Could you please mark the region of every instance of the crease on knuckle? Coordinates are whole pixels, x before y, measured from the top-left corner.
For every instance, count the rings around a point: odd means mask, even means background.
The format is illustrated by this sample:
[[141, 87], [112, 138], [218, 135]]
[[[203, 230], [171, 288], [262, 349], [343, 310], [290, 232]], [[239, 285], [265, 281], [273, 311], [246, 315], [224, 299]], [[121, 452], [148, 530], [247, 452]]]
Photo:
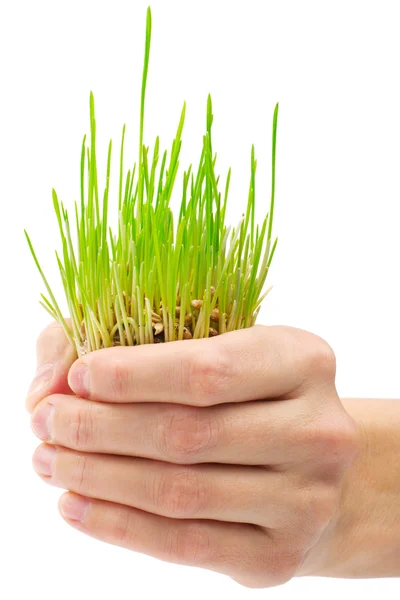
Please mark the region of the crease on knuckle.
[[89, 403], [84, 407], [74, 411], [69, 415], [67, 425], [67, 438], [72, 448], [79, 450], [86, 450], [90, 448], [93, 442], [94, 434], [94, 428], [92, 410]]
[[182, 564], [193, 565], [201, 565], [211, 562], [211, 544], [209, 535], [205, 527], [193, 524], [187, 524], [183, 523], [177, 527], [171, 527], [167, 532], [164, 547], [164, 552], [168, 560]]
[[193, 470], [179, 470], [175, 472], [167, 472], [160, 477], [159, 481], [155, 483], [153, 492], [156, 505], [160, 507], [166, 514], [176, 518], [194, 518], [199, 512], [208, 503], [208, 488], [204, 479]]
[[191, 462], [194, 456], [200, 455], [205, 451], [216, 446], [222, 437], [222, 423], [220, 419], [214, 418], [207, 414], [203, 414], [197, 409], [188, 407], [183, 410], [178, 409], [174, 409], [159, 416], [158, 426], [154, 429], [156, 438], [155, 443], [161, 453], [177, 463], [185, 464]]
[[220, 348], [217, 350], [210, 350], [193, 355], [188, 359], [188, 377], [187, 382], [189, 398], [196, 406], [205, 406], [215, 404], [221, 402], [225, 393], [231, 388], [232, 382], [232, 362], [224, 349]]
[[90, 470], [89, 457], [84, 454], [80, 455], [76, 455], [74, 458], [74, 462], [71, 475], [71, 482], [74, 489], [73, 491], [83, 491], [87, 492], [89, 490], [90, 478]]

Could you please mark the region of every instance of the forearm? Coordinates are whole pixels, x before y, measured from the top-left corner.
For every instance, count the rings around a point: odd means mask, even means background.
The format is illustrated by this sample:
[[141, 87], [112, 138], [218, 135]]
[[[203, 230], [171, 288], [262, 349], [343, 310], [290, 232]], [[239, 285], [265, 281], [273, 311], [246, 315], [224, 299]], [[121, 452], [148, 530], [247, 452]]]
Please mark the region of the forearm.
[[338, 512], [317, 546], [311, 553], [316, 555], [314, 571], [305, 574], [338, 577], [391, 577], [400, 576], [400, 400], [345, 399], [342, 404], [357, 423], [360, 434], [360, 449], [356, 458], [346, 473]]

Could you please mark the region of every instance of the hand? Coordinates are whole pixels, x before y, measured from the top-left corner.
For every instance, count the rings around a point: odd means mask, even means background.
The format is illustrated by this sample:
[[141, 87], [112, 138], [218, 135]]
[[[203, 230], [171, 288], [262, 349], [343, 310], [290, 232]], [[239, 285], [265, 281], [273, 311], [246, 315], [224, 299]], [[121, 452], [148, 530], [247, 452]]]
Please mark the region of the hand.
[[51, 394], [70, 394], [72, 393], [67, 380], [69, 369], [77, 357], [74, 348], [69, 344], [61, 326], [57, 322], [53, 322], [42, 332], [37, 341], [36, 349], [37, 357], [37, 368], [35, 376], [30, 386], [26, 399], [26, 407], [29, 412], [32, 412], [36, 405], [47, 396]]
[[76, 361], [69, 372], [69, 385], [78, 397], [59, 393], [31, 399], [29, 406], [40, 400], [32, 415], [32, 427], [45, 443], [34, 453], [34, 467], [46, 482], [71, 490], [60, 499], [60, 510], [67, 522], [88, 535], [166, 560], [223, 572], [247, 587], [267, 587], [285, 582], [293, 576], [312, 573], [323, 554], [322, 535], [336, 512], [344, 474], [357, 450], [357, 427], [344, 409], [335, 391], [335, 360], [332, 350], [323, 340], [307, 332], [286, 327], [259, 327], [204, 340], [194, 340], [149, 346], [111, 348], [92, 353]]

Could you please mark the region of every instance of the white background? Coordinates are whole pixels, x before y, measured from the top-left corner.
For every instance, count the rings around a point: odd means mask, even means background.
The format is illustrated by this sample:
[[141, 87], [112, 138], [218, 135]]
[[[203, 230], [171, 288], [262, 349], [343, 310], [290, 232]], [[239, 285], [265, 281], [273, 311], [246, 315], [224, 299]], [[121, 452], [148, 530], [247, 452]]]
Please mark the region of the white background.
[[[341, 396], [400, 397], [399, 369], [400, 309], [399, 259], [400, 145], [399, 34], [396, 2], [379, 1], [193, 1], [153, 0], [153, 39], [149, 79], [145, 141], [152, 144], [158, 132], [163, 147], [170, 146], [184, 98], [189, 106], [184, 134], [183, 163], [197, 162], [204, 128], [207, 92], [212, 92], [215, 119], [214, 138], [222, 178], [232, 165], [230, 221], [236, 222], [247, 195], [251, 142], [255, 143], [258, 160], [257, 188], [260, 216], [267, 206], [269, 197], [271, 124], [274, 102], [280, 101], [278, 144], [276, 230], [280, 239], [269, 279], [275, 288], [265, 303], [260, 323], [283, 323], [306, 328], [326, 338], [336, 351], [338, 363], [337, 385]], [[304, 578], [272, 590], [248, 590], [219, 575], [194, 568], [179, 567], [97, 542], [69, 528], [58, 515], [56, 504], [61, 491], [45, 486], [31, 469], [31, 456], [36, 444], [24, 406], [24, 396], [35, 366], [34, 339], [49, 320], [37, 302], [42, 286], [23, 239], [23, 227], [28, 229], [52, 283], [60, 290], [53, 251], [59, 245], [51, 201], [52, 185], [69, 207], [78, 196], [80, 147], [83, 134], [88, 131], [88, 91], [95, 92], [99, 138], [98, 155], [103, 176], [108, 136], [118, 148], [122, 123], [127, 122], [127, 167], [135, 160], [146, 1], [2, 1], [0, 12], [0, 152], [1, 382], [1, 471], [0, 596], [5, 599], [128, 598], [164, 597], [178, 599], [267, 597], [283, 599], [305, 594], [311, 599], [376, 595], [394, 599], [400, 591], [400, 580], [348, 581]]]

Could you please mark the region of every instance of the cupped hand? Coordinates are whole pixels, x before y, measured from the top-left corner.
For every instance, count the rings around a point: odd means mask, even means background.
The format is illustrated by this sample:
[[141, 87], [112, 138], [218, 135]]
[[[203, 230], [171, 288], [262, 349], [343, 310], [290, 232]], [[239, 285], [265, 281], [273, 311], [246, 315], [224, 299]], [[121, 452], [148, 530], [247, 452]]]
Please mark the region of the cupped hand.
[[[34, 432], [45, 442], [34, 452], [33, 466], [45, 482], [70, 490], [60, 498], [60, 511], [68, 523], [80, 530], [99, 539], [166, 560], [222, 572], [247, 587], [267, 587], [282, 583], [294, 576], [314, 573], [325, 550], [321, 541], [337, 511], [343, 477], [357, 450], [357, 428], [341, 404], [335, 389], [335, 357], [330, 347], [320, 338], [302, 330], [285, 327], [256, 327], [203, 340], [193, 340], [148, 346], [110, 348], [91, 353], [73, 363], [66, 381], [66, 369], [74, 361], [65, 341], [61, 362], [54, 371], [60, 377], [28, 400]], [[48, 348], [61, 343], [62, 329], [57, 342], [46, 331], [41, 340], [48, 339]]]

